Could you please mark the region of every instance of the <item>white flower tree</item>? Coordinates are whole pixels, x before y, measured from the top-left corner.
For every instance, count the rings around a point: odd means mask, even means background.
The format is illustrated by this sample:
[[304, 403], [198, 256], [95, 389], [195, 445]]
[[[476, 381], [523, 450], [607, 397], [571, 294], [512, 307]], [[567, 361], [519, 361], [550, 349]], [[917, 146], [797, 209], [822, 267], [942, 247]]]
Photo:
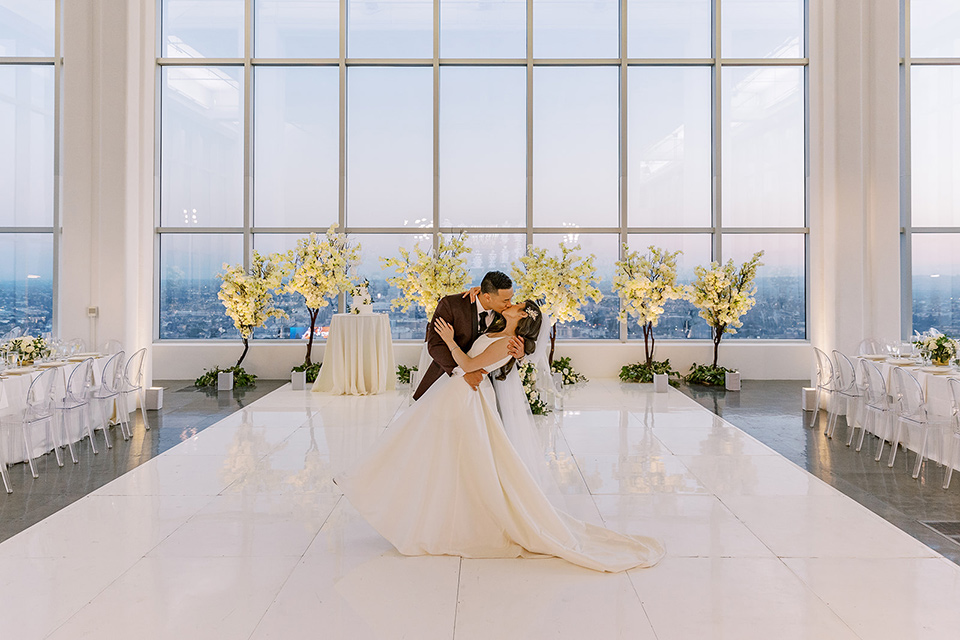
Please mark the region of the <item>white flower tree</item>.
[[466, 268], [467, 261], [466, 256], [472, 250], [465, 245], [467, 234], [461, 233], [446, 240], [441, 234], [437, 250], [423, 251], [418, 244], [412, 253], [404, 247], [399, 248], [400, 258], [380, 258], [383, 269], [393, 268], [398, 275], [387, 279], [387, 283], [400, 289], [400, 296], [391, 301], [393, 307], [406, 311], [415, 305], [423, 307], [428, 318], [432, 316], [441, 298], [464, 291], [470, 283], [470, 275]]
[[613, 280], [613, 289], [619, 296], [623, 304], [619, 319], [624, 322], [628, 316], [635, 318], [643, 330], [646, 362], [648, 368], [653, 366], [653, 358], [655, 347], [654, 329], [664, 311], [664, 305], [668, 300], [681, 298], [684, 292], [683, 287], [677, 285], [677, 258], [682, 251], [669, 252], [654, 246], [650, 246], [647, 253], [631, 252], [628, 246], [624, 244], [624, 259], [616, 263], [616, 274]]
[[262, 326], [271, 317], [287, 317], [286, 313], [274, 306], [273, 291], [281, 286], [282, 271], [278, 263], [278, 257], [274, 255], [265, 257], [254, 250], [250, 271], [245, 270], [242, 265], [233, 265], [223, 264], [224, 272], [217, 276], [223, 280], [218, 296], [226, 309], [225, 313], [232, 319], [243, 341], [244, 349], [235, 367], [238, 370], [249, 349], [249, 340], [255, 329]]
[[360, 245], [350, 245], [346, 234], [336, 232], [338, 225], [334, 223], [322, 237], [313, 232], [308, 237], [298, 240], [296, 248], [290, 250], [283, 257], [282, 271], [287, 282], [282, 286], [285, 292], [303, 295], [310, 317], [310, 326], [304, 364], [308, 368], [312, 363], [311, 358], [316, 322], [320, 309], [329, 305], [329, 300], [352, 288], [353, 282], [351, 275], [360, 263]]
[[526, 256], [520, 258], [519, 264], [513, 263], [512, 275], [515, 283], [514, 299], [519, 300], [532, 299], [539, 303], [543, 312], [549, 315], [553, 323], [551, 327], [549, 361], [553, 365], [557, 325], [585, 319], [581, 309], [589, 297], [599, 303], [603, 296], [593, 284], [600, 281], [594, 263], [595, 255], [584, 257], [578, 254], [581, 248], [579, 244], [570, 247], [561, 242], [559, 246], [561, 253], [560, 257], [549, 255], [545, 249], [529, 246]]
[[687, 287], [687, 299], [699, 309], [699, 315], [712, 327], [714, 347], [713, 368], [717, 367], [719, 344], [725, 333], [736, 334], [736, 329], [742, 326], [741, 317], [755, 305], [756, 288], [755, 283], [756, 273], [761, 264], [760, 259], [765, 252], [759, 251], [737, 269], [731, 258], [724, 266], [714, 261], [708, 268], [701, 266], [695, 268], [696, 277], [693, 283]]

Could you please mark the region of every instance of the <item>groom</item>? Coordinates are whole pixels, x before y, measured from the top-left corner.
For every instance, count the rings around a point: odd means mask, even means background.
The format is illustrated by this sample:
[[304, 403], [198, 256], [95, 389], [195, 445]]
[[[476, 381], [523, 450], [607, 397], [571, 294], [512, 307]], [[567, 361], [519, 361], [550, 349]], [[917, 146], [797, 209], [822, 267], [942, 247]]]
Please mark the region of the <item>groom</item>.
[[[511, 306], [513, 291], [511, 279], [503, 272], [493, 271], [486, 274], [481, 282], [479, 293], [475, 300], [460, 294], [446, 296], [440, 300], [426, 332], [428, 351], [433, 360], [422, 377], [413, 397], [417, 401], [442, 374], [453, 375], [460, 372], [450, 350], [435, 330], [434, 321], [438, 318], [442, 318], [454, 327], [454, 341], [466, 353], [481, 334], [485, 333], [493, 320], [494, 312], [500, 312]], [[487, 371], [481, 370], [463, 374], [464, 379], [472, 388], [477, 389]], [[523, 340], [513, 337], [507, 352], [518, 360], [524, 356]]]

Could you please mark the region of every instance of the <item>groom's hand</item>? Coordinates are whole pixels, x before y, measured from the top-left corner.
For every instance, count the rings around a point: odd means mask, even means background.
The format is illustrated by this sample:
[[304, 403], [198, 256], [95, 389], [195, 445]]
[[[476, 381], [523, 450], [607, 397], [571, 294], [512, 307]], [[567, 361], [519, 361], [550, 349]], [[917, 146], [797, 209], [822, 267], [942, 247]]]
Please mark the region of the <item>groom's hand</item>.
[[524, 343], [524, 339], [515, 335], [510, 341], [507, 348], [508, 354], [517, 360], [522, 360], [525, 356]]
[[475, 390], [477, 390], [484, 377], [488, 373], [483, 369], [473, 372], [465, 373], [463, 377], [466, 382]]

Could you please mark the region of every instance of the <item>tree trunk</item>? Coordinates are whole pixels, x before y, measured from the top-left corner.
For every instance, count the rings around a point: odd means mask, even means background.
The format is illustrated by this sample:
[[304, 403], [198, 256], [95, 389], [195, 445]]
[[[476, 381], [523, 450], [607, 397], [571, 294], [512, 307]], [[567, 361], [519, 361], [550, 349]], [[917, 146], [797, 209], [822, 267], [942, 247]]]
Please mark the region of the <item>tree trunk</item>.
[[550, 341], [549, 364], [552, 366], [554, 359], [555, 343], [556, 337], [557, 325], [553, 324], [551, 328], [550, 337]]
[[715, 327], [714, 342], [714, 353], [713, 366], [717, 368], [718, 360], [718, 351], [721, 340], [725, 329], [725, 325], [719, 327]]
[[648, 368], [652, 368], [654, 350], [655, 348], [655, 340], [653, 334], [653, 330], [652, 323], [647, 322], [643, 327], [643, 331], [645, 346], [645, 350], [646, 364]]
[[319, 308], [315, 309], [307, 307], [311, 320], [304, 364], [307, 368], [312, 365], [311, 357], [312, 349], [314, 337], [316, 321], [319, 313]]
[[244, 349], [238, 361], [237, 360], [236, 368], [239, 369], [241, 364], [245, 357], [248, 351], [249, 347], [249, 342], [248, 338], [243, 338]]

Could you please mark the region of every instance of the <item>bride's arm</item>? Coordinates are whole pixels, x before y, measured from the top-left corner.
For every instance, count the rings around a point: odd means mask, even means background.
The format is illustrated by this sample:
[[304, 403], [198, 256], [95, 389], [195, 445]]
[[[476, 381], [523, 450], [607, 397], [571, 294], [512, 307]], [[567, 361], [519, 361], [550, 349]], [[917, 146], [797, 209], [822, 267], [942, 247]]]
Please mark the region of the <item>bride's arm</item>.
[[475, 357], [471, 357], [464, 353], [454, 341], [454, 330], [452, 326], [441, 318], [437, 318], [434, 323], [436, 332], [450, 348], [451, 353], [459, 366], [467, 373], [482, 369], [505, 358], [508, 354], [508, 348], [509, 340], [499, 339], [492, 343], [480, 354]]

